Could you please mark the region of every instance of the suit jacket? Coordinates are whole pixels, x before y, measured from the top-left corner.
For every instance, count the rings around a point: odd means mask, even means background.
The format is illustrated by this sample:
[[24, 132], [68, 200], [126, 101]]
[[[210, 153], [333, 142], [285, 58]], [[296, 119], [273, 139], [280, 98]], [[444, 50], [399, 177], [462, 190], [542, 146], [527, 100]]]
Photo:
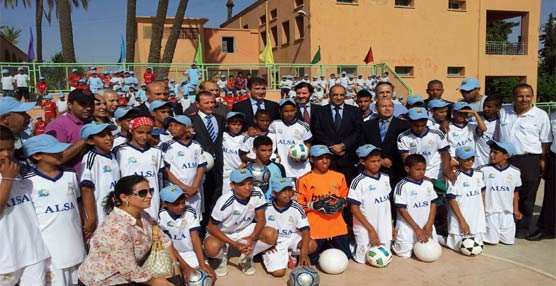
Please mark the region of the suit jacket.
[[223, 172], [223, 153], [222, 146], [223, 134], [225, 127], [225, 119], [217, 114], [214, 114], [218, 125], [218, 132], [216, 141], [212, 142], [208, 131], [204, 123], [204, 119], [197, 114], [190, 116], [196, 133], [193, 138], [195, 140], [201, 144], [203, 150], [211, 154], [215, 157], [215, 164], [212, 170], [217, 170], [221, 175]]
[[[246, 115], [245, 122], [250, 125], [252, 124], [254, 116], [253, 110], [250, 99], [247, 99], [240, 102], [235, 103], [232, 108], [232, 111], [244, 113]], [[265, 110], [269, 111], [270, 115], [271, 122], [275, 120], [280, 118], [279, 107], [278, 103], [265, 99], [264, 102]]]
[[[322, 107], [323, 106], [311, 103], [310, 106], [310, 118], [315, 114], [316, 110]], [[298, 120], [304, 121], [303, 115], [301, 111], [301, 109], [298, 104], [297, 111], [297, 112], [296, 116]]]

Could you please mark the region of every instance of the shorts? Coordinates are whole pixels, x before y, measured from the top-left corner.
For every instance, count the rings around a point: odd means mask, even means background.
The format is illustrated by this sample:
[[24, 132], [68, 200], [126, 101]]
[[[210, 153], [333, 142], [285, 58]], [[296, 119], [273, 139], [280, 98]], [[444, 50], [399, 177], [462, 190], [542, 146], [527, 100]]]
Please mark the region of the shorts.
[[46, 266], [47, 271], [46, 276], [46, 281], [45, 285], [50, 286], [61, 286], [74, 285], [78, 285], [78, 269], [80, 264], [65, 268], [61, 269], [55, 268], [51, 263], [51, 259], [47, 259]]
[[0, 274], [0, 286], [12, 286], [17, 284], [21, 286], [45, 286], [46, 266], [45, 261], [42, 261], [35, 264], [29, 265], [22, 268], [12, 273], [8, 273]]
[[293, 233], [290, 238], [279, 238], [276, 246], [276, 250], [272, 253], [266, 252], [262, 255], [263, 263], [265, 267], [268, 272], [272, 272], [283, 269], [286, 269], [288, 264], [290, 251], [292, 255], [298, 255], [300, 250], [298, 246], [302, 239], [301, 235], [297, 233]]
[[[439, 236], [438, 239], [440, 244], [449, 248], [457, 252], [460, 252], [461, 240], [466, 236], [459, 234], [448, 234], [448, 236], [447, 237]], [[482, 240], [484, 234], [480, 233], [476, 234], [469, 235]]]
[[[256, 223], [252, 223], [243, 229], [235, 232], [229, 233], [224, 232], [224, 234], [234, 241], [239, 241], [243, 238], [251, 235], [253, 233]], [[228, 249], [229, 244], [225, 244], [223, 247], [222, 251], [226, 254]], [[207, 232], [207, 237], [211, 236], [211, 234]]]
[[[392, 250], [396, 253], [395, 254], [403, 258], [407, 258], [411, 257], [414, 244], [418, 241], [415, 232], [408, 225], [407, 227], [403, 227], [398, 230], [398, 235], [392, 246]], [[438, 242], [436, 231], [433, 225], [432, 232], [432, 239]]]
[[515, 240], [516, 225], [515, 224], [514, 217], [512, 213], [494, 213], [492, 214], [486, 214], [486, 232], [483, 236], [483, 241], [492, 244], [496, 244], [500, 242], [504, 244], [514, 244]]
[[183, 259], [190, 267], [195, 268], [199, 267], [199, 263], [195, 252], [193, 251], [188, 251], [184, 252], [178, 252], [179, 254]]

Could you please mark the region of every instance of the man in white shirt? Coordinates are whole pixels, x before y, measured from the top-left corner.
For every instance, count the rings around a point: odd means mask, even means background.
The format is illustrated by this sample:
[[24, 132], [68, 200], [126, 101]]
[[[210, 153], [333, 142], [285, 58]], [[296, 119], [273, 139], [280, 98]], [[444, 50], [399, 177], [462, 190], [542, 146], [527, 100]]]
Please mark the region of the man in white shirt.
[[13, 97], [14, 95], [14, 84], [13, 86], [14, 81], [13, 76], [10, 75], [8, 69], [3, 69], [2, 72], [2, 78], [1, 82], [2, 86], [2, 94], [4, 97], [8, 96]]
[[18, 70], [18, 74], [14, 76], [14, 82], [17, 88], [17, 93], [16, 97], [19, 101], [20, 100], [25, 97], [25, 101], [29, 102], [29, 78], [27, 74], [25, 74], [23, 67], [19, 67]]

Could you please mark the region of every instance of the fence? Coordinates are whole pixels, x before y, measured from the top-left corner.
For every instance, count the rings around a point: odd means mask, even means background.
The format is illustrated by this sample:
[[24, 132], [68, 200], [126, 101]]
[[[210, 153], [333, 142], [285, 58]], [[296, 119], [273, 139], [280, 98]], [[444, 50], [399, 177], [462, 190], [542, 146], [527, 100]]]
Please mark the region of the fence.
[[486, 44], [486, 54], [490, 54], [511, 55], [525, 55], [524, 44], [523, 42], [513, 43], [493, 41], [487, 41]]

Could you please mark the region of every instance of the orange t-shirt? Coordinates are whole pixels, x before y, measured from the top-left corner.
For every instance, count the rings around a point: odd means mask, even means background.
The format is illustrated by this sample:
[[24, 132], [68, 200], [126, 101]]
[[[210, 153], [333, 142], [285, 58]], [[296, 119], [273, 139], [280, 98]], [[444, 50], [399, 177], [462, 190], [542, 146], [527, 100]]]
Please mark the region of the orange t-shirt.
[[308, 203], [312, 201], [317, 201], [328, 195], [335, 195], [341, 197], [346, 198], [348, 194], [348, 187], [344, 175], [334, 171], [330, 170], [324, 174], [318, 174], [312, 171], [299, 178], [297, 182], [297, 189], [298, 193], [297, 200], [304, 208], [306, 212], [310, 227], [310, 231], [312, 239], [322, 239], [334, 237], [347, 234], [347, 226], [340, 211], [332, 215], [326, 215], [315, 210], [311, 210], [307, 208]]

